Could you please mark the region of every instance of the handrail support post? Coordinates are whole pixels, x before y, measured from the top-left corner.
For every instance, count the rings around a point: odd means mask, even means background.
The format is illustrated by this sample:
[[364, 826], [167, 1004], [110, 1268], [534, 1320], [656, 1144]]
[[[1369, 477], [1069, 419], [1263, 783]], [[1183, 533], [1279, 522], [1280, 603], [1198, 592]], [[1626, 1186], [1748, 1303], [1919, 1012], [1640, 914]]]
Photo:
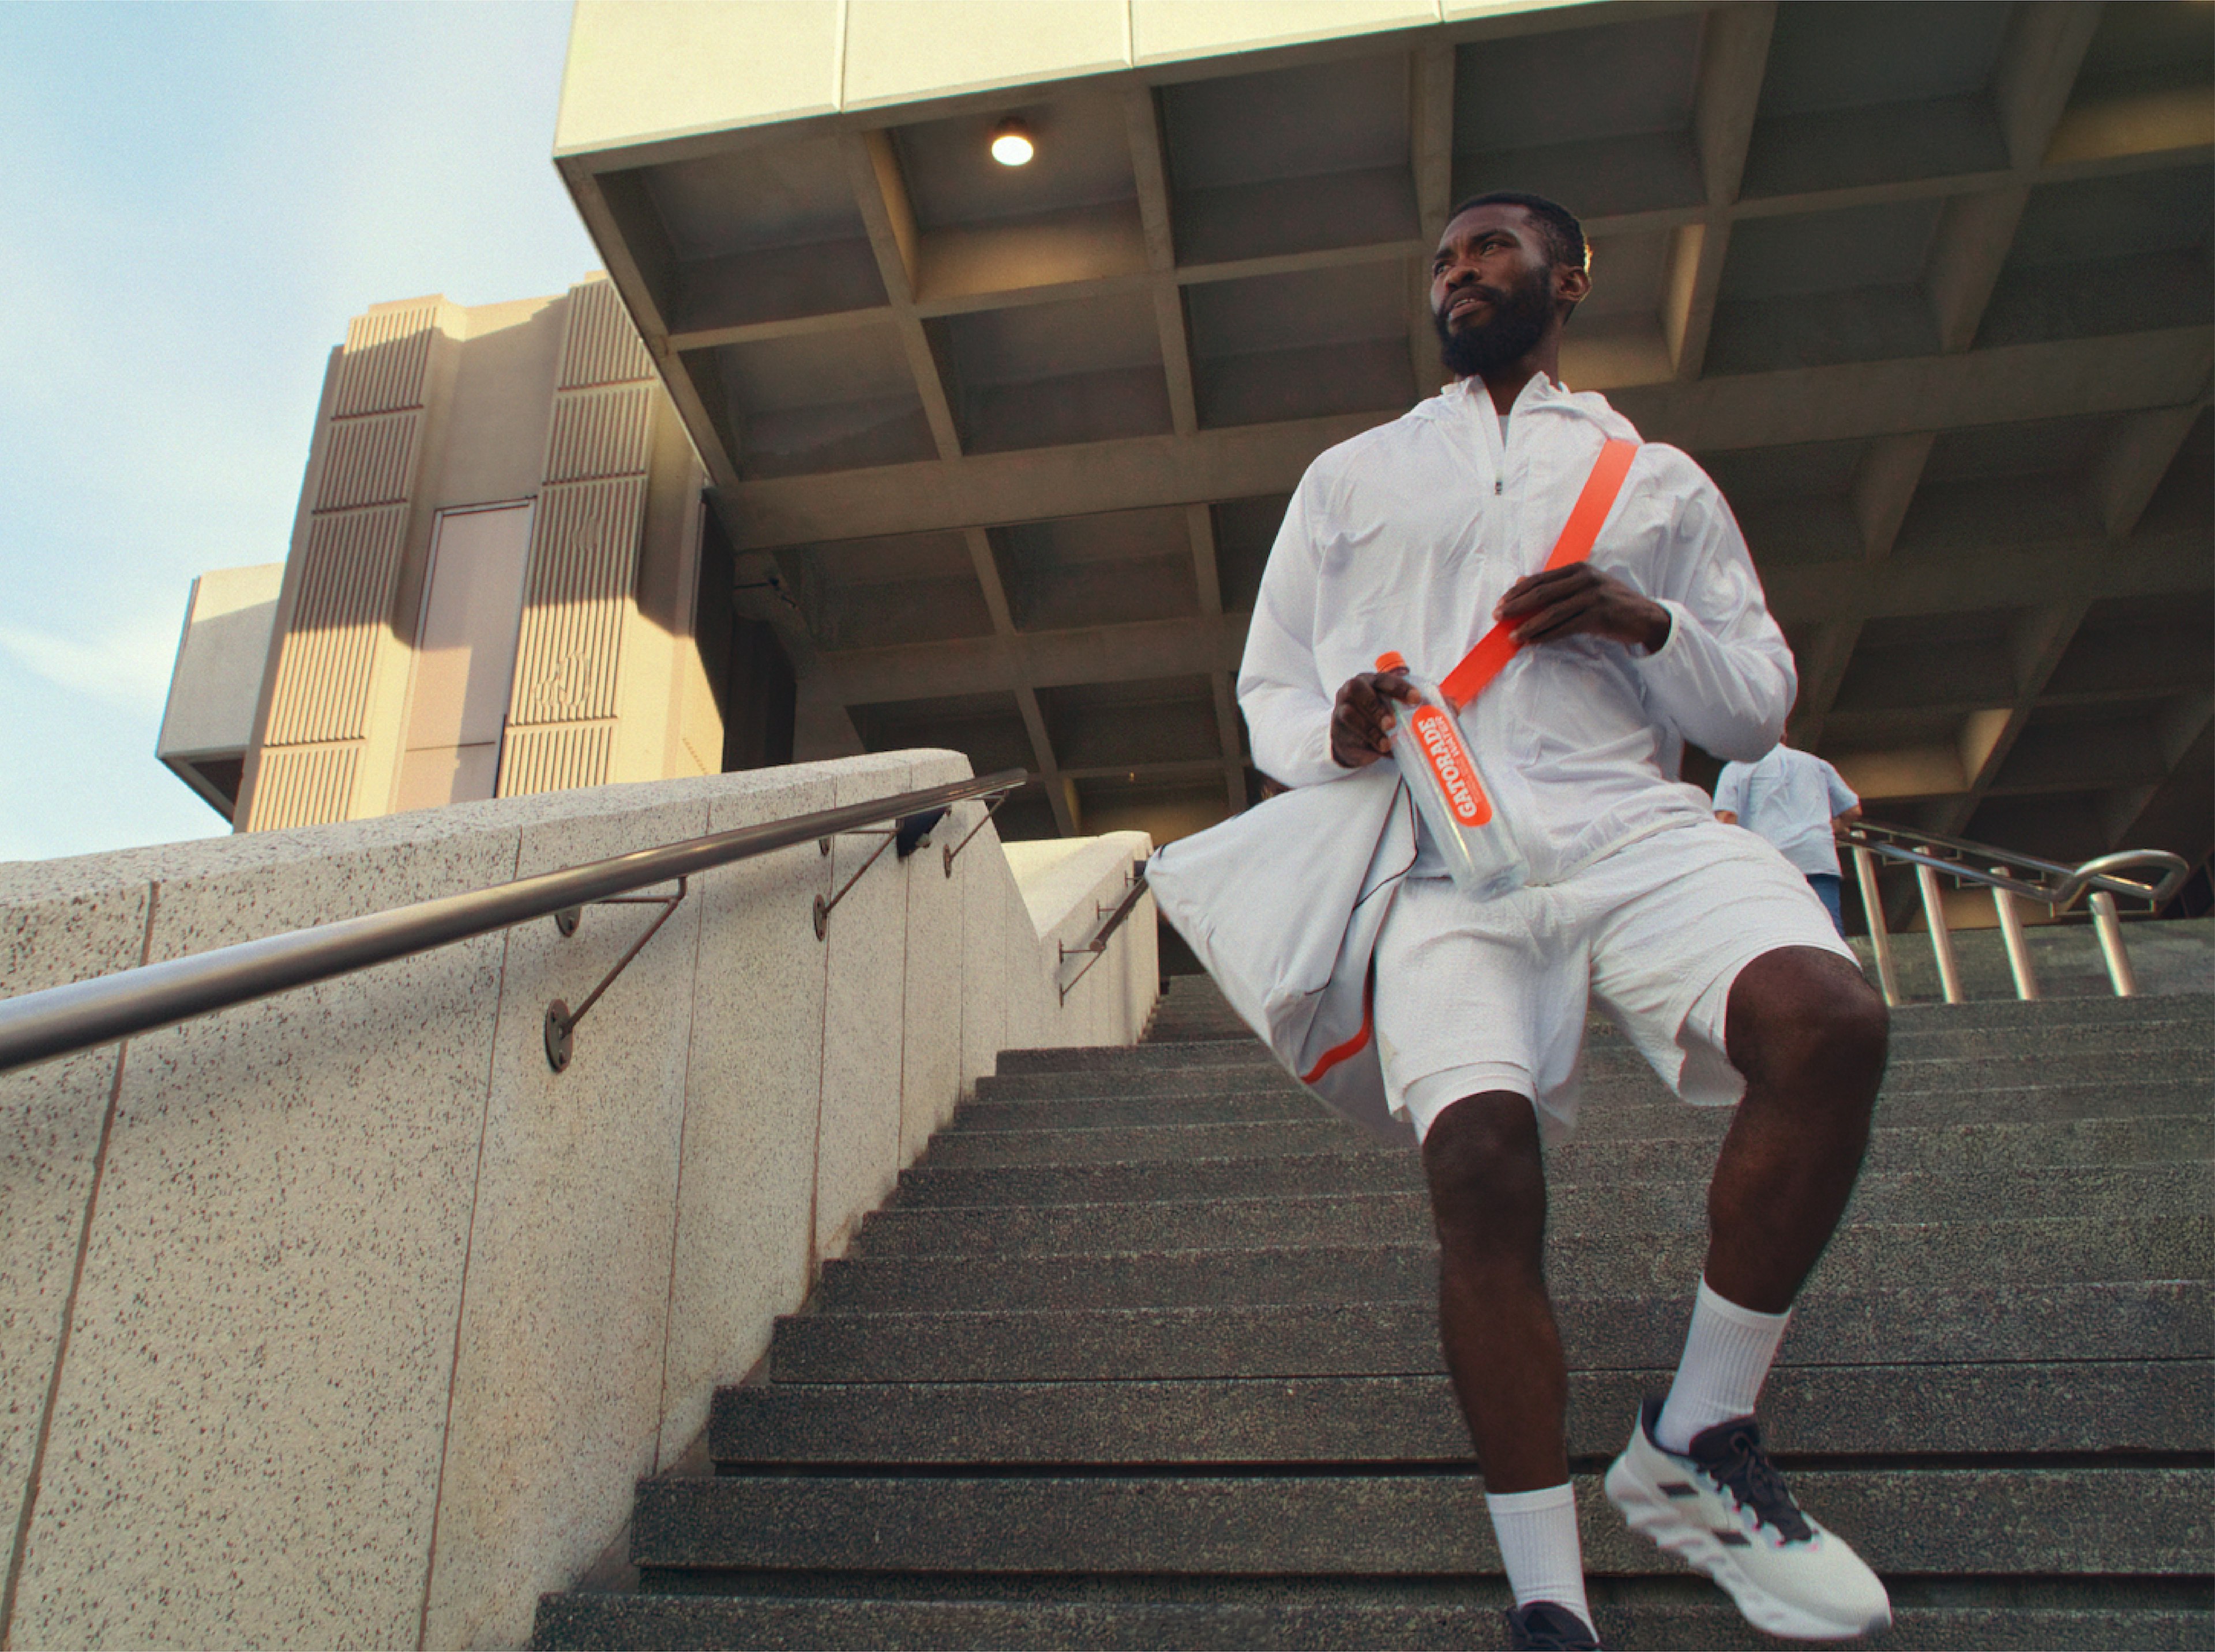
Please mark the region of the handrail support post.
[[1856, 843], [1853, 849], [1856, 877], [1883, 998], [1888, 1006], [1898, 1006], [1901, 1002], [1895, 966], [1878, 885], [1874, 857], [1868, 847]]
[[1013, 790], [1004, 790], [994, 795], [978, 821], [957, 844], [947, 846], [942, 849], [942, 875], [948, 879], [952, 878], [954, 861], [1009, 797], [1014, 795]]
[[850, 877], [827, 901], [820, 895], [815, 897], [813, 904], [813, 929], [819, 942], [827, 938], [827, 921], [831, 913], [882, 855], [896, 840], [896, 832], [885, 832], [876, 848]]
[[2095, 926], [2111, 981], [2118, 997], [2133, 997], [2138, 992], [2134, 973], [2126, 949], [2114, 894], [2104, 889], [2095, 889], [2089, 897]]
[[1106, 952], [1108, 942], [1133, 911], [1147, 889], [1145, 862], [1136, 862], [1128, 875], [1125, 894], [1112, 909], [1101, 907], [1095, 901], [1095, 917], [1106, 916], [1089, 942], [1073, 949], [1058, 941], [1057, 973], [1071, 955], [1085, 955], [1085, 962], [1066, 981], [1058, 981], [1058, 1001], [1065, 1005], [1070, 992]]
[[[2041, 996], [2022, 919], [2011, 890], [1995, 883], [1990, 889], [2018, 998], [2024, 1001], [2037, 1001]], [[2005, 868], [1992, 868], [1995, 875], [2006, 876]]]
[[[653, 938], [686, 896], [689, 879], [679, 875], [674, 894], [666, 897], [617, 896], [594, 904], [651, 904], [662, 907], [658, 916], [574, 1011], [559, 998], [548, 1004], [543, 1020], [543, 1038], [549, 1065], [556, 1074], [565, 1071], [573, 1056], [574, 1029], [609, 987]], [[565, 937], [574, 933], [580, 910], [573, 908], [556, 914], [557, 925]], [[560, 919], [577, 913], [566, 926]]]
[[1944, 999], [1949, 1004], [1962, 1003], [1964, 997], [1956, 956], [1942, 906], [1942, 894], [1935, 870], [1930, 865], [1918, 863], [1915, 869]]

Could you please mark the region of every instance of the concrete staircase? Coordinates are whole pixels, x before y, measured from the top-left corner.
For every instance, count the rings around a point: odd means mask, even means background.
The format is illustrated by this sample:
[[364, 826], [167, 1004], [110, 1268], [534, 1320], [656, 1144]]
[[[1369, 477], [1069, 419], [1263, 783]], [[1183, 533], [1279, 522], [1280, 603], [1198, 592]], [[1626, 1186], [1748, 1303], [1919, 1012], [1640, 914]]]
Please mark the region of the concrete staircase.
[[[1272, 1066], [1201, 978], [1180, 978], [1139, 1048], [1011, 1052], [777, 1336], [763, 1372], [717, 1397], [704, 1464], [638, 1486], [630, 1574], [542, 1601], [537, 1643], [551, 1647], [1477, 1648], [1503, 1644], [1506, 1594], [1434, 1334], [1434, 1256], [1416, 1164], [1336, 1124]], [[1894, 1589], [1893, 1647], [2214, 1647], [2209, 1201], [2215, 999], [2181, 996], [1901, 1010], [1872, 1155], [1845, 1227], [1813, 1280], [1764, 1401], [1768, 1436], [1807, 1507], [1851, 1538]], [[1611, 1648], [1770, 1646], [1710, 1588], [1629, 1535], [1597, 1488], [1644, 1391], [1666, 1382], [1702, 1262], [1704, 1181], [1727, 1117], [1677, 1105], [1612, 1032], [1594, 1032], [1584, 1128], [1554, 1159], [1550, 1271], [1573, 1364], [1569, 1431], [1600, 1629]]]

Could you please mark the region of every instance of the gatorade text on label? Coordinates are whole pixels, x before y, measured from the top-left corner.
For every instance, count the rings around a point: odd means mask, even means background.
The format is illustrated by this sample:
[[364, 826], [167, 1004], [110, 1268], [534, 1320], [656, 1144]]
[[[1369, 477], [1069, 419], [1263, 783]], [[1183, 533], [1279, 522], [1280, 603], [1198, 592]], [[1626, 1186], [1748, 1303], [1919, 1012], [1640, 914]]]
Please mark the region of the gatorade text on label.
[[[1392, 752], [1432, 838], [1457, 887], [1478, 900], [1494, 899], [1523, 887], [1527, 879], [1524, 861], [1505, 820], [1499, 816], [1478, 766], [1463, 739], [1458, 724], [1436, 685], [1411, 677], [1408, 682], [1422, 703], [1395, 706], [1396, 726], [1390, 741]], [[1405, 659], [1395, 651], [1378, 657], [1378, 672], [1407, 671]]]

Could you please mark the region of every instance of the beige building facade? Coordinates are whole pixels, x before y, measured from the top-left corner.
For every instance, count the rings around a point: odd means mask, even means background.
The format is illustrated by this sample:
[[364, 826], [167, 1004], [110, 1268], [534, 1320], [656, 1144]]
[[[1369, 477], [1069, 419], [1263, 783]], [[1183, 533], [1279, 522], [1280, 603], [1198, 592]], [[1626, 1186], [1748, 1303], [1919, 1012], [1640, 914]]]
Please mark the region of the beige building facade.
[[704, 473], [612, 286], [595, 277], [555, 298], [467, 308], [435, 298], [380, 304], [354, 320], [331, 359], [250, 728], [234, 819], [242, 831], [316, 825], [478, 799], [721, 771], [723, 722], [696, 623]]

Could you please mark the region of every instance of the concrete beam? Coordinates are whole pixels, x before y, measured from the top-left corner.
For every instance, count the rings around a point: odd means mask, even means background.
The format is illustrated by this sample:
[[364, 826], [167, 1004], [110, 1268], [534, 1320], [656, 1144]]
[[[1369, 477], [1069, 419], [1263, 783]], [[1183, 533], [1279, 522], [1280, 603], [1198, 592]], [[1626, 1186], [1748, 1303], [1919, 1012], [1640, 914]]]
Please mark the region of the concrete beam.
[[1730, 232], [1731, 210], [1739, 200], [1775, 22], [1775, 3], [1749, 3], [1717, 7], [1707, 15], [1692, 116], [1707, 206], [1698, 219], [1678, 226], [1672, 240], [1660, 322], [1676, 379], [1697, 381], [1703, 367]]
[[819, 657], [818, 691], [850, 704], [1156, 678], [1235, 672], [1242, 654], [1249, 616], [1240, 613], [1201, 619], [1173, 620], [824, 654]]
[[1187, 505], [1184, 513], [1194, 567], [1195, 586], [1200, 613], [1212, 617], [1222, 613], [1221, 590], [1212, 512], [1206, 504]]
[[1964, 783], [1958, 751], [1952, 745], [1930, 745], [1891, 750], [1841, 753], [1831, 759], [1850, 788], [1868, 802], [1888, 799], [1943, 796], [1960, 791]]
[[2120, 421], [2100, 458], [2095, 476], [2095, 486], [2104, 526], [2112, 537], [2127, 537], [2133, 531], [2206, 402], [2139, 412]]
[[2179, 697], [2157, 720], [2154, 732], [2163, 764], [2172, 772], [2207, 728], [2215, 711], [2215, 696], [2204, 689]]
[[1728, 206], [1738, 200], [1758, 106], [1776, 14], [1775, 3], [1726, 4], [1711, 9], [1706, 17], [1693, 120], [1707, 200], [1711, 206]]
[[840, 142], [857, 206], [866, 228], [901, 342], [937, 453], [942, 459], [960, 458], [962, 446], [941, 365], [915, 304], [923, 243], [890, 135], [880, 130], [846, 134]]
[[2044, 161], [2099, 21], [2101, 5], [2079, 0], [2052, 0], [2048, 3], [2016, 7], [1993, 77], [1991, 93], [2013, 166], [2020, 171], [2036, 168]]
[[1430, 252], [1443, 232], [1453, 202], [1451, 187], [1455, 63], [1453, 46], [1443, 42], [1419, 46], [1410, 58], [1409, 149], [1420, 239], [1427, 249], [1410, 264], [1408, 287], [1408, 336], [1411, 366], [1418, 395], [1427, 394], [1441, 379], [1437, 337], [1429, 304]]
[[1061, 517], [1290, 491], [1316, 454], [1382, 421], [1383, 415], [1357, 414], [1271, 425], [1202, 431], [1191, 437], [1156, 436], [1004, 454], [969, 456], [958, 464], [924, 463], [742, 483], [732, 491], [727, 519], [743, 525], [743, 545], [760, 547]]
[[1621, 390], [1610, 397], [1647, 436], [1697, 451], [1841, 440], [2170, 406], [2197, 398], [2215, 354], [2207, 328], [2197, 326], [2132, 335], [1998, 348], [1967, 353], [1805, 369]]
[[1851, 483], [1849, 499], [1863, 541], [1864, 556], [1872, 563], [1888, 559], [1936, 439], [1930, 432], [1877, 437], [1869, 443]]
[[[1697, 451], [1856, 439], [2106, 412], [2137, 411], [2198, 402], [2215, 355], [2206, 328], [2190, 329], [1623, 390], [1611, 398], [1649, 438]], [[761, 547], [1066, 516], [1290, 491], [1316, 452], [1382, 421], [1383, 415], [1362, 414], [1048, 449], [727, 485], [727, 512], [740, 547]]]
[[979, 526], [965, 529], [965, 538], [973, 568], [997, 636], [1013, 636], [1015, 629], [997, 556], [988, 531]]
[[2022, 611], [2008, 635], [2008, 651], [2016, 681], [2015, 703], [2004, 711], [1973, 712], [1965, 722], [1960, 741], [1965, 793], [1944, 807], [1936, 830], [1951, 834], [1962, 832], [1995, 783], [2003, 767], [2033, 715], [2040, 696], [2081, 625], [2090, 603], [2080, 595], [2072, 594]]
[[1075, 793], [1059, 770], [1036, 689], [1020, 685], [1014, 692], [1033, 752], [1034, 768], [1053, 816], [1057, 831], [1063, 837], [1074, 837], [1078, 831]]
[[1991, 606], [1995, 593], [2011, 593], [2018, 598], [2057, 592], [2096, 599], [2204, 592], [2209, 582], [2206, 544], [2186, 535], [2134, 542], [2126, 552], [2106, 541], [2065, 543], [2022, 550], [1997, 545], [1972, 556], [1931, 561], [1898, 561], [1878, 567], [1844, 562], [1782, 568], [1770, 571], [1763, 580], [1771, 610], [1784, 622], [1813, 626], [1853, 615], [1865, 618], [1938, 613]]
[[1800, 682], [1798, 699], [1791, 717], [1794, 744], [1806, 751], [1818, 751], [1824, 725], [1835, 702], [1863, 624], [1860, 617], [1848, 614], [1815, 626], [1808, 643], [1795, 660]]
[[1729, 218], [1719, 213], [1711, 221], [1682, 225], [1673, 232], [1660, 319], [1674, 375], [1682, 383], [1699, 378], [1715, 311], [1717, 292], [1731, 230]]
[[1181, 290], [1175, 279], [1175, 259], [1172, 210], [1158, 102], [1150, 88], [1135, 86], [1125, 94], [1126, 126], [1136, 187], [1159, 341], [1175, 433], [1189, 436], [1199, 428], [1188, 329]]
[[1955, 353], [1970, 348], [2011, 247], [2029, 192], [2021, 185], [1951, 198], [1943, 210], [1928, 260], [1924, 286], [1942, 352]]

